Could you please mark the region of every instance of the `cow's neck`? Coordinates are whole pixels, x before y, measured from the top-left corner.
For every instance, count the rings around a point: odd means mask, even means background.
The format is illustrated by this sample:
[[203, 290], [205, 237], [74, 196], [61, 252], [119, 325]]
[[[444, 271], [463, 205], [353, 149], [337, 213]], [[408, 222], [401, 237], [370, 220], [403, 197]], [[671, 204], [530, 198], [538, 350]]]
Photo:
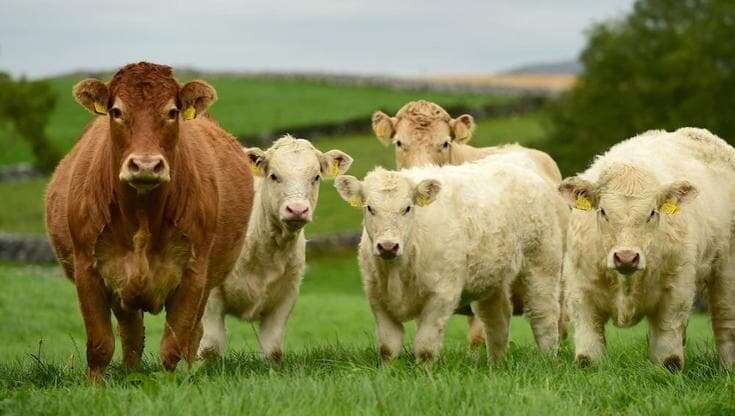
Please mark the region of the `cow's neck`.
[[118, 183], [117, 194], [117, 200], [119, 207], [121, 217], [129, 233], [136, 234], [143, 231], [154, 236], [158, 234], [163, 220], [169, 194], [169, 185], [165, 184], [144, 194], [140, 194], [133, 188], [126, 184]]

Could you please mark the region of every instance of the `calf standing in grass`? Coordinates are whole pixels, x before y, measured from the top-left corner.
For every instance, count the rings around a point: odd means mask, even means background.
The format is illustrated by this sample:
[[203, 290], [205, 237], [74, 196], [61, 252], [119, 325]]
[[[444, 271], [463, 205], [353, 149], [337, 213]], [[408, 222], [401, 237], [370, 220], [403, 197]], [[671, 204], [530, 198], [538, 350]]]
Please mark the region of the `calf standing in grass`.
[[735, 361], [735, 241], [733, 236], [735, 200], [735, 150], [724, 141], [703, 129], [683, 128], [675, 132], [651, 131], [618, 144], [596, 160], [587, 171], [562, 183], [560, 190], [576, 208], [571, 219], [565, 268], [575, 331], [576, 359], [580, 365], [596, 364], [605, 352], [604, 326], [609, 319], [618, 327], [630, 327], [646, 316], [649, 325], [648, 348], [650, 359], [672, 370], [683, 366], [687, 322], [697, 286], [708, 291], [713, 330], [722, 365], [730, 369]]
[[51, 242], [68, 278], [75, 282], [87, 336], [87, 358], [90, 376], [95, 379], [101, 376], [112, 357], [115, 343], [110, 316], [111, 310], [117, 318], [123, 351], [123, 364], [127, 367], [137, 367], [142, 356], [144, 343], [143, 311], [157, 313], [166, 307], [166, 325], [160, 349], [161, 360], [165, 369], [174, 369], [182, 357], [191, 363], [202, 335], [200, 321], [210, 289], [222, 282], [232, 269], [242, 246], [253, 198], [252, 176], [248, 170], [246, 158], [237, 142], [204, 113], [216, 97], [214, 89], [203, 81], [191, 81], [180, 87], [169, 67], [140, 62], [120, 69], [107, 84], [95, 79], [83, 80], [73, 88], [77, 102], [99, 116], [89, 124], [78, 142], [57, 168], [48, 187], [46, 198], [46, 224]]
[[246, 241], [234, 270], [222, 285], [213, 289], [208, 301], [203, 321], [204, 333], [199, 352], [202, 357], [223, 355], [226, 342], [225, 313], [249, 321], [258, 321], [260, 325], [258, 341], [265, 357], [276, 361], [282, 358], [284, 330], [290, 313], [297, 298], [305, 267], [305, 240], [303, 227], [310, 222], [317, 203], [320, 184], [323, 178], [332, 178], [347, 171], [353, 158], [337, 149], [323, 153], [314, 148], [308, 141], [287, 136], [278, 140], [266, 151], [256, 148], [245, 150], [256, 177], [256, 195]]
[[[392, 143], [395, 147], [396, 165], [399, 169], [430, 165], [457, 165], [481, 159], [492, 154], [511, 153], [521, 153], [533, 162], [532, 168], [540, 175], [548, 180], [550, 186], [556, 188], [561, 181], [562, 177], [557, 165], [549, 155], [538, 150], [523, 147], [516, 144], [476, 148], [468, 144], [475, 129], [474, 119], [471, 115], [465, 114], [453, 119], [441, 106], [428, 101], [420, 100], [407, 103], [397, 113], [395, 117], [391, 117], [380, 111], [374, 113], [372, 119], [373, 131], [381, 143], [387, 146]], [[469, 320], [470, 328], [469, 339], [470, 345], [481, 345], [484, 341], [484, 331], [480, 322], [470, 315]], [[514, 311], [523, 311], [523, 287], [514, 287], [513, 292]], [[560, 332], [566, 334], [566, 315], [562, 299], [562, 312], [560, 316]], [[472, 313], [466, 310], [461, 313]]]
[[523, 280], [528, 288], [525, 300], [529, 319], [539, 348], [545, 353], [554, 353], [558, 350], [559, 286], [561, 273], [563, 234], [562, 223], [568, 209], [553, 189], [545, 185], [545, 180], [528, 166], [521, 154], [493, 155], [480, 161], [456, 166], [412, 168], [396, 172], [377, 169], [368, 174], [362, 182], [351, 176], [338, 176], [336, 186], [343, 199], [363, 210], [363, 231], [359, 249], [359, 259], [365, 291], [376, 321], [381, 355], [385, 360], [398, 356], [402, 346], [403, 322], [416, 319], [418, 325], [413, 349], [419, 360], [432, 360], [440, 350], [447, 321], [459, 306], [474, 301], [473, 310], [486, 327], [487, 351], [493, 360], [502, 357], [507, 347], [511, 314], [510, 289], [516, 281]]

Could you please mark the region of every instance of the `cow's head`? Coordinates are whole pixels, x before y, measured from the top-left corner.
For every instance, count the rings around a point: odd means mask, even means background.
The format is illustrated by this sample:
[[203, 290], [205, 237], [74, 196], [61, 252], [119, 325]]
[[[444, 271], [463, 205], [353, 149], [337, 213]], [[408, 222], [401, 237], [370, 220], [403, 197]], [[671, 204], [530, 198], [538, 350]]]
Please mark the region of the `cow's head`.
[[290, 231], [297, 231], [311, 221], [317, 203], [321, 179], [332, 178], [347, 171], [354, 160], [348, 155], [338, 150], [333, 150], [323, 153], [313, 147], [309, 141], [286, 136], [278, 140], [266, 151], [256, 148], [244, 149], [249, 159], [254, 176], [262, 178], [258, 191], [265, 212]]
[[580, 177], [566, 178], [559, 187], [561, 194], [566, 198], [573, 208], [590, 216], [594, 216], [595, 226], [590, 230], [597, 235], [581, 236], [583, 240], [600, 242], [605, 258], [601, 259], [609, 270], [614, 270], [625, 276], [629, 276], [638, 271], [645, 270], [649, 263], [661, 261], [661, 248], [676, 242], [677, 237], [673, 232], [671, 225], [686, 207], [687, 203], [696, 197], [697, 189], [687, 181], [677, 181], [666, 184], [660, 184], [653, 175], [641, 169], [628, 165], [614, 164], [600, 176], [598, 183], [592, 183]]
[[145, 193], [171, 180], [172, 165], [175, 161], [175, 151], [179, 138], [180, 123], [200, 117], [216, 99], [216, 91], [204, 81], [191, 81], [182, 86], [174, 79], [170, 67], [141, 62], [128, 65], [119, 70], [107, 84], [97, 79], [85, 79], [74, 86], [73, 93], [77, 101], [91, 112], [108, 118], [114, 159], [119, 165], [119, 181], [130, 185], [139, 193]]
[[391, 260], [402, 255], [404, 251], [405, 242], [409, 240], [415, 224], [415, 211], [434, 202], [441, 189], [440, 183], [433, 179], [426, 179], [416, 183], [397, 172], [389, 171], [379, 168], [367, 175], [362, 182], [352, 176], [347, 175], [338, 177], [334, 183], [341, 197], [351, 205], [363, 209], [363, 226], [370, 240], [373, 254], [387, 260]]
[[380, 111], [374, 113], [372, 117], [372, 127], [377, 138], [386, 146], [391, 144], [395, 146], [396, 162], [398, 169], [431, 164], [441, 165], [450, 164], [454, 145], [465, 143], [469, 141], [475, 128], [475, 124], [472, 116], [467, 114], [452, 119], [443, 108], [431, 102], [421, 100], [409, 103], [399, 110], [395, 117], [391, 117]]

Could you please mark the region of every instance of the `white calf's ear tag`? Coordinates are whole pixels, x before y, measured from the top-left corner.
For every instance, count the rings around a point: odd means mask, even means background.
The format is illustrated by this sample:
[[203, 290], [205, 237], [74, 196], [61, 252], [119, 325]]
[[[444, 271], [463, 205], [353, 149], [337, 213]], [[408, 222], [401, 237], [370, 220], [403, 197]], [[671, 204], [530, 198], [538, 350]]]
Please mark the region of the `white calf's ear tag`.
[[592, 207], [591, 203], [588, 198], [585, 197], [580, 195], [576, 198], [575, 203], [575, 208], [579, 210], [586, 211], [590, 210]]
[[349, 199], [348, 204], [353, 207], [358, 208], [360, 208], [362, 205], [362, 199], [358, 196], [353, 196], [353, 197]]
[[661, 211], [668, 215], [674, 215], [678, 213], [679, 213], [679, 208], [675, 200], [669, 200], [662, 204], [661, 209]]

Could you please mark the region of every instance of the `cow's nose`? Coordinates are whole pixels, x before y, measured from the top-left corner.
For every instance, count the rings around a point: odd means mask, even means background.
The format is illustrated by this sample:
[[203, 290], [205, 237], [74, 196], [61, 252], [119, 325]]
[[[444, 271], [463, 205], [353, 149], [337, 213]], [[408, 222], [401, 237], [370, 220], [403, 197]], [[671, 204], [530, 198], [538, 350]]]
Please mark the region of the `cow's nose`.
[[390, 241], [381, 241], [376, 244], [380, 256], [384, 258], [389, 259], [396, 257], [399, 251], [400, 246], [399, 243]]
[[129, 156], [124, 163], [120, 173], [120, 179], [129, 184], [140, 191], [146, 191], [152, 189], [161, 184], [170, 180], [169, 168], [166, 159], [161, 155], [138, 155], [134, 154]]
[[615, 265], [616, 269], [620, 272], [626, 274], [632, 273], [633, 271], [637, 270], [640, 263], [640, 254], [632, 250], [621, 250], [617, 251], [613, 254], [613, 258]]
[[162, 174], [165, 169], [165, 159], [159, 155], [157, 156], [131, 157], [128, 162], [128, 168], [131, 173], [135, 175], [143, 174], [149, 176], [156, 176]]
[[296, 218], [301, 218], [305, 217], [308, 213], [310, 209], [308, 205], [303, 203], [291, 203], [286, 206], [286, 210], [289, 215]]

